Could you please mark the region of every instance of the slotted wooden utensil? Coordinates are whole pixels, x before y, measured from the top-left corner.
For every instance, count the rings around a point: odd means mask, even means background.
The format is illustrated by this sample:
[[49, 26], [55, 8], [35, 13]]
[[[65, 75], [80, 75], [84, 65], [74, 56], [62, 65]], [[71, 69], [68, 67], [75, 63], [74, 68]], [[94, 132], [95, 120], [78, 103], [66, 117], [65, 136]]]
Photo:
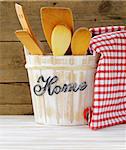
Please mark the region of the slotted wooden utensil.
[[81, 27], [82, 28], [78, 28], [74, 33], [71, 41], [71, 46], [72, 54], [75, 55], [83, 55], [87, 54], [87, 52], [90, 42], [92, 34], [91, 33], [87, 28]]
[[17, 30], [15, 33], [17, 37], [21, 42], [29, 51], [31, 54], [38, 55], [42, 55], [43, 54], [39, 46], [38, 45], [31, 36], [28, 32], [27, 30]]
[[73, 18], [73, 17], [71, 9], [67, 8], [59, 7], [45, 7], [41, 8], [40, 12], [42, 25], [44, 34], [45, 34], [46, 39], [51, 49], [52, 49], [51, 42], [51, 38], [52, 32], [53, 30], [56, 25], [64, 25], [73, 32], [74, 27]]
[[[40, 50], [40, 52], [38, 51], [36, 51], [40, 53], [37, 54], [43, 54], [44, 52], [44, 51], [40, 46], [40, 45], [32, 31], [31, 27], [28, 21], [27, 17], [24, 13], [23, 8], [22, 6], [16, 3], [15, 6], [16, 12], [21, 25], [23, 29], [24, 30], [25, 30], [29, 33], [31, 38], [32, 38], [32, 42], [33, 40], [39, 48]], [[33, 52], [37, 53], [34, 51], [33, 51]]]
[[69, 47], [71, 40], [71, 30], [70, 30], [66, 27], [63, 25], [58, 25], [55, 27], [54, 28], [52, 32], [51, 39], [52, 51], [54, 56], [63, 56], [66, 52]]

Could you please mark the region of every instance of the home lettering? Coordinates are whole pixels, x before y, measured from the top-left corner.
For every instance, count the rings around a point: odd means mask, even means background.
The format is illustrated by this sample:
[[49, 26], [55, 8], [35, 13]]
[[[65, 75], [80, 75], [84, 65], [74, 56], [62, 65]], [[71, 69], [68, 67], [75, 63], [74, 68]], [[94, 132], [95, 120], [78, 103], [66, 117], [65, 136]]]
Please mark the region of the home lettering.
[[34, 93], [38, 96], [41, 96], [42, 95], [47, 91], [50, 96], [54, 94], [58, 94], [62, 92], [73, 92], [82, 91], [87, 87], [87, 83], [85, 81], [80, 83], [81, 84], [77, 84], [75, 81], [75, 83], [71, 83], [67, 84], [65, 83], [62, 87], [61, 85], [57, 85], [57, 81], [60, 79], [56, 76], [52, 77], [50, 76], [46, 79], [45, 80], [43, 76], [40, 76], [37, 81], [38, 84], [35, 85], [33, 89]]

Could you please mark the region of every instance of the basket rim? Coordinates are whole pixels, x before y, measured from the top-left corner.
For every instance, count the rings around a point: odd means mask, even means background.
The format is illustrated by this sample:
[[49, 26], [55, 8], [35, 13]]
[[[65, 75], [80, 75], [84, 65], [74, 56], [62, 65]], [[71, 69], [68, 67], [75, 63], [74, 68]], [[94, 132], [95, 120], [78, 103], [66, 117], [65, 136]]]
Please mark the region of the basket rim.
[[60, 56], [46, 55], [31, 55], [29, 54], [26, 56], [31, 57], [35, 57], [48, 58], [56, 58], [60, 59], [63, 58], [61, 59], [66, 58], [83, 58], [90, 57], [95, 58], [97, 56], [91, 55], [68, 55]]
[[61, 59], [62, 58], [67, 58], [65, 59], [70, 58], [83, 58], [90, 57], [94, 58], [97, 56], [92, 54], [90, 55], [71, 55], [57, 56], [53, 56], [52, 53], [47, 53], [47, 55], [31, 55], [25, 47], [24, 46], [25, 55], [28, 57], [32, 57], [36, 58], [34, 57], [38, 58], [36, 57], [43, 58], [57, 58]]

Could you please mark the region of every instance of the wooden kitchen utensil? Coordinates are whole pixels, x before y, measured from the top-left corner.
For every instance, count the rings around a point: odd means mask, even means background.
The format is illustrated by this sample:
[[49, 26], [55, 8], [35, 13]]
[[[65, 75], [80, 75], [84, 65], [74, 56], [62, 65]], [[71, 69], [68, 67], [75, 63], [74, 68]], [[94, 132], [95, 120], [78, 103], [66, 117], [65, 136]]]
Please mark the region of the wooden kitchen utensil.
[[27, 30], [17, 30], [15, 33], [17, 37], [21, 42], [29, 51], [32, 55], [42, 55], [43, 54], [39, 46], [38, 45], [31, 36], [28, 32]]
[[38, 48], [39, 46], [40, 51], [41, 50], [38, 54], [41, 54], [39, 53], [43, 54], [44, 52], [44, 51], [40, 46], [40, 45], [32, 31], [31, 27], [28, 21], [27, 17], [24, 13], [22, 6], [16, 3], [15, 6], [16, 12], [21, 25], [24, 31], [25, 29], [30, 35], [32, 39], [32, 41], [33, 39], [36, 44]]
[[87, 52], [90, 42], [92, 34], [91, 33], [87, 28], [82, 27], [82, 28], [77, 29], [74, 33], [72, 38], [71, 45], [72, 54], [75, 55], [83, 55], [87, 54]]
[[66, 27], [63, 25], [58, 25], [53, 29], [52, 33], [51, 40], [52, 51], [54, 56], [63, 56], [66, 52], [69, 47], [71, 40], [71, 30], [70, 30]]
[[51, 48], [52, 48], [51, 45], [51, 38], [52, 32], [55, 26], [58, 25], [64, 25], [69, 29], [70, 29], [73, 34], [74, 25], [73, 20], [73, 16], [71, 10], [69, 8], [57, 7], [43, 7], [45, 8], [41, 8], [40, 12], [41, 16], [41, 20], [44, 33], [47, 41], [50, 47]]

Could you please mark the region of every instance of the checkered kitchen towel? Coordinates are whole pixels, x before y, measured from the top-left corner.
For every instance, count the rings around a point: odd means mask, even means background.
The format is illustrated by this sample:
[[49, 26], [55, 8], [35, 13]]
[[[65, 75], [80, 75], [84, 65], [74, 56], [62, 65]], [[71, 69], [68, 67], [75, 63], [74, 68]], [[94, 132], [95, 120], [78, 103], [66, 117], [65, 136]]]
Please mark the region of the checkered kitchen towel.
[[92, 129], [97, 129], [114, 125], [122, 123], [126, 123], [126, 28], [125, 26], [121, 26], [117, 27], [118, 26], [114, 27], [106, 27], [96, 28], [90, 29], [92, 32], [94, 36], [91, 41], [90, 45], [90, 49], [94, 52], [100, 54], [100, 57], [95, 77], [94, 92], [94, 98], [93, 107], [86, 110], [85, 111], [90, 110], [90, 118], [88, 118], [89, 127]]

